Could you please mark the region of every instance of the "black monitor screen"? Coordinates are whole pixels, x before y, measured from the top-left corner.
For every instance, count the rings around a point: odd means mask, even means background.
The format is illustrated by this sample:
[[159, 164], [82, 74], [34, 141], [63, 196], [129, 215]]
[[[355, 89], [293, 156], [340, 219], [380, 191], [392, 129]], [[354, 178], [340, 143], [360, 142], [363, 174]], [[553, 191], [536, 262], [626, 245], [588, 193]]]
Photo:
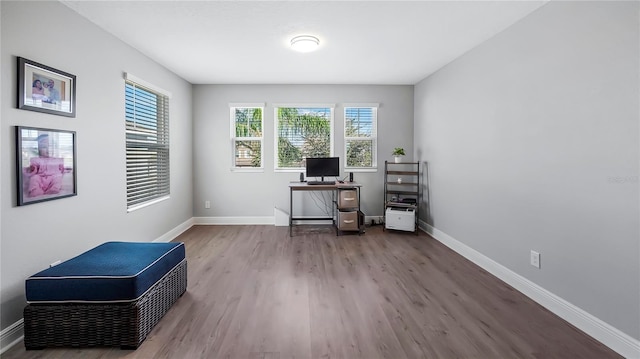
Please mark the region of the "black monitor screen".
[[326, 157], [322, 158], [306, 158], [306, 177], [329, 177], [334, 176], [336, 177], [340, 175], [339, 157]]

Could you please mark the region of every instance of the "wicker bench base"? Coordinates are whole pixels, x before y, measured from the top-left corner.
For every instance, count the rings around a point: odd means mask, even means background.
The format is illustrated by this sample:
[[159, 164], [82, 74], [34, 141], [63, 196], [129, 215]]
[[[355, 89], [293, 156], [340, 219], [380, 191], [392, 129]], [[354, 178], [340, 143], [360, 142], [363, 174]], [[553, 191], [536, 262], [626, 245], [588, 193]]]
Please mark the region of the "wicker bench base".
[[187, 263], [185, 259], [151, 287], [144, 295], [134, 302], [124, 303], [94, 303], [28, 304], [24, 310], [24, 341], [26, 349], [41, 349], [47, 347], [75, 347], [118, 346], [124, 349], [135, 349], [142, 343], [153, 328], [179, 297], [185, 292], [187, 284]]

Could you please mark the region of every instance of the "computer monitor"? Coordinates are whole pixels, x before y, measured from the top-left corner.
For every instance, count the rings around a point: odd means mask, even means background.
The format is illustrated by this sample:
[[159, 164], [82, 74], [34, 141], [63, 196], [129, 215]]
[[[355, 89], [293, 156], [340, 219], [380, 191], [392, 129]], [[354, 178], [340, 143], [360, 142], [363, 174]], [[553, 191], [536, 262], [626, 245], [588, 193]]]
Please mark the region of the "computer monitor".
[[306, 177], [321, 177], [324, 182], [324, 176], [329, 177], [338, 177], [340, 174], [340, 170], [339, 157], [323, 157], [321, 158], [306, 158]]

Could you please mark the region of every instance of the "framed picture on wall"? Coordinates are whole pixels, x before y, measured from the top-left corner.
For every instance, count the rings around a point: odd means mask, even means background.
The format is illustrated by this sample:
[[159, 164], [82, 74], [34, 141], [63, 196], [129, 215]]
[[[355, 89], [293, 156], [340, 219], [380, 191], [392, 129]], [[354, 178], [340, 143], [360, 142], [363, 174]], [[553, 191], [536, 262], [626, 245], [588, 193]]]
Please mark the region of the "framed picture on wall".
[[67, 197], [76, 195], [76, 137], [74, 131], [70, 131], [18, 126], [16, 130], [17, 196], [19, 206]]
[[28, 110], [70, 117], [75, 117], [75, 112], [76, 76], [18, 56], [18, 108]]

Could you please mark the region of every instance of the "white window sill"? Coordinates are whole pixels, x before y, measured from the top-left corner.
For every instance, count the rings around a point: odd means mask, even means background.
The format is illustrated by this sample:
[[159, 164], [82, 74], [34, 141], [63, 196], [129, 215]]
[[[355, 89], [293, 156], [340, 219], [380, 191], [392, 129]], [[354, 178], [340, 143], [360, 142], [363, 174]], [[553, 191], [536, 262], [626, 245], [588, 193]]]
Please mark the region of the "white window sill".
[[260, 167], [252, 168], [233, 167], [229, 170], [232, 172], [239, 173], [260, 173], [264, 172], [264, 168]]
[[157, 203], [161, 202], [170, 198], [170, 196], [165, 196], [146, 202], [127, 208], [127, 213], [128, 213], [144, 208]]
[[304, 168], [276, 168], [275, 167], [274, 172], [287, 173], [294, 173], [305, 172], [306, 174], [306, 169]]
[[370, 173], [378, 172], [378, 169], [376, 168], [346, 168], [343, 170], [347, 173], [350, 172], [359, 173], [372, 172]]

